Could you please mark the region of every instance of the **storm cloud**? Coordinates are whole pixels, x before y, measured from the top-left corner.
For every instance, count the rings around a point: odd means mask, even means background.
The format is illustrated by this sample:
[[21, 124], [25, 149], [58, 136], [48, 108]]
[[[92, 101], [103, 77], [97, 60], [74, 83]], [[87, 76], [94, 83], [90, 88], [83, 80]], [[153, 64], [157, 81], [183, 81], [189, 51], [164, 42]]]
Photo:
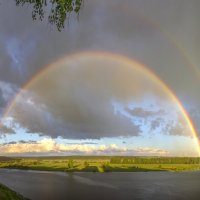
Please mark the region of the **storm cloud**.
[[[0, 40], [0, 114], [3, 113], [7, 104], [18, 90], [13, 88], [19, 88], [45, 66], [64, 56], [75, 52], [90, 51], [104, 51], [120, 53], [141, 62], [155, 72], [177, 95], [188, 110], [191, 108], [200, 111], [200, 102], [198, 73], [194, 73], [194, 66], [198, 69], [200, 48], [198, 44], [200, 32], [199, 17], [199, 0], [188, 1], [184, 0], [170, 1], [151, 0], [147, 1], [135, 0], [115, 1], [109, 0], [86, 0], [83, 8], [80, 12], [79, 20], [72, 15], [63, 32], [57, 32], [55, 28], [48, 25], [46, 20], [33, 22], [31, 16], [32, 8], [22, 7], [15, 7], [15, 1], [3, 1], [0, 6], [0, 24], [1, 28]], [[48, 135], [54, 138], [61, 136], [65, 138], [95, 138], [119, 136], [140, 135], [143, 123], [139, 124], [138, 120], [151, 118], [149, 126], [152, 130], [158, 129], [165, 124], [167, 133], [173, 135], [188, 135], [183, 131], [185, 122], [180, 121], [180, 126], [173, 122], [166, 124], [166, 113], [159, 114], [142, 107], [135, 109], [127, 107], [129, 114], [138, 119], [133, 122], [132, 118], [125, 116], [123, 112], [114, 113], [114, 108], [111, 100], [126, 104], [132, 100], [132, 95], [135, 91], [134, 102], [140, 102], [147, 90], [145, 89], [147, 82], [142, 86], [134, 88], [132, 79], [126, 78], [129, 73], [116, 77], [113, 87], [110, 79], [110, 88], [106, 88], [109, 78], [113, 76], [113, 71], [103, 73], [106, 69], [101, 67], [96, 73], [80, 70], [78, 76], [79, 81], [73, 80], [73, 72], [69, 75], [63, 72], [64, 79], [44, 79], [43, 84], [24, 92], [17, 100], [17, 107], [11, 113], [16, 121], [30, 133], [38, 133], [42, 135]], [[191, 111], [192, 118], [199, 130], [199, 115]], [[140, 80], [133, 73], [135, 84]], [[3, 132], [12, 132], [4, 127]]]
[[[48, 135], [54, 138], [60, 136], [64, 138], [83, 139], [89, 138], [92, 139], [98, 139], [103, 137], [126, 136], [137, 136], [141, 132], [140, 127], [122, 114], [115, 114], [112, 102], [115, 99], [123, 102], [127, 102], [133, 100], [140, 101], [138, 100], [144, 96], [140, 91], [146, 81], [146, 77], [137, 78], [137, 72], [127, 67], [126, 71], [121, 64], [113, 63], [112, 59], [106, 62], [98, 59], [94, 57], [92, 60], [85, 59], [76, 60], [69, 64], [58, 66], [56, 70], [51, 71], [38, 79], [30, 87], [25, 89], [17, 98], [14, 106], [8, 115], [23, 127], [27, 129], [27, 132], [34, 133], [39, 133], [43, 135]], [[151, 87], [152, 93], [154, 83], [149, 83], [149, 89]], [[130, 87], [133, 82], [134, 86]], [[74, 62], [77, 64], [74, 66]]]
[[[182, 129], [187, 128], [188, 124], [184, 117], [181, 122], [179, 115], [182, 115], [176, 103], [169, 97], [167, 92], [163, 91], [163, 87], [145, 71], [139, 70], [140, 66], [135, 65], [134, 67], [113, 58], [107, 57], [89, 56], [86, 54], [81, 54], [73, 59], [57, 64], [55, 68], [51, 69], [40, 76], [21, 92], [15, 100], [14, 105], [8, 114], [15, 122], [25, 129], [27, 133], [36, 133], [56, 138], [60, 136], [67, 139], [98, 139], [107, 137], [130, 136], [138, 136], [142, 134], [145, 126], [146, 132], [149, 125], [149, 134], [152, 134], [157, 128], [161, 134], [182, 135], [191, 135], [191, 131], [187, 129], [187, 134], [182, 134], [185, 133]], [[139, 104], [139, 107], [129, 108], [129, 104]], [[116, 102], [124, 106], [124, 110], [120, 109]], [[142, 105], [146, 101], [153, 105]], [[171, 118], [173, 121], [173, 127], [169, 128], [169, 123], [171, 126]], [[145, 107], [154, 107], [154, 109], [149, 110]], [[179, 133], [180, 127], [183, 127]], [[158, 126], [158, 119], [160, 123]]]

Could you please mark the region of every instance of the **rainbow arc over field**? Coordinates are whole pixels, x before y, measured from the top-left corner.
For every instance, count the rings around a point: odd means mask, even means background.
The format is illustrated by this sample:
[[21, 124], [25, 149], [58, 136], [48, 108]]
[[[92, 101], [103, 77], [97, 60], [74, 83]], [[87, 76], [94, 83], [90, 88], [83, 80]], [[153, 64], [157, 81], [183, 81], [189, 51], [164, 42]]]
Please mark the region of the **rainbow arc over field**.
[[194, 139], [195, 143], [195, 147], [197, 150], [200, 157], [200, 151], [198, 135], [190, 117], [177, 97], [171, 89], [152, 71], [147, 67], [140, 63], [125, 56], [118, 54], [109, 52], [93, 51], [87, 51], [85, 52], [80, 52], [65, 56], [59, 60], [45, 67], [38, 73], [29, 80], [22, 88], [19, 92], [13, 99], [8, 106], [3, 116], [3, 118], [7, 117], [14, 107], [15, 106], [17, 97], [21, 94], [22, 90], [28, 89], [29, 88], [39, 79], [40, 79], [46, 74], [55, 70], [56, 70], [56, 67], [64, 64], [68, 62], [73, 61], [80, 58], [89, 59], [92, 57], [104, 60], [110, 59], [122, 63], [122, 64], [131, 66], [136, 70], [148, 76], [150, 80], [151, 80], [157, 83], [162, 89], [165, 93], [178, 108], [181, 111], [182, 115], [186, 121], [190, 130], [192, 138]]

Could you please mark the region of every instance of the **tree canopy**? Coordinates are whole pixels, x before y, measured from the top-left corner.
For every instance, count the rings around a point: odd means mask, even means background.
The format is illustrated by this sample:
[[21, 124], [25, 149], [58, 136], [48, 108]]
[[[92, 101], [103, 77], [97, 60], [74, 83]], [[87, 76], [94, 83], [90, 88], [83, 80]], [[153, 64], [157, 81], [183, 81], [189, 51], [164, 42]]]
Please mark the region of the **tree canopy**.
[[[27, 4], [31, 4], [33, 8], [32, 12], [32, 16], [33, 20], [39, 19], [42, 21], [44, 18], [47, 11], [49, 13], [48, 18], [49, 23], [51, 24], [55, 24], [58, 30], [59, 31], [60, 31], [64, 28], [65, 22], [65, 21], [69, 16], [70, 13], [74, 12], [78, 14], [82, 5], [83, 1], [84, 0], [15, 0], [17, 6], [23, 6]], [[50, 13], [49, 11], [50, 9]]]

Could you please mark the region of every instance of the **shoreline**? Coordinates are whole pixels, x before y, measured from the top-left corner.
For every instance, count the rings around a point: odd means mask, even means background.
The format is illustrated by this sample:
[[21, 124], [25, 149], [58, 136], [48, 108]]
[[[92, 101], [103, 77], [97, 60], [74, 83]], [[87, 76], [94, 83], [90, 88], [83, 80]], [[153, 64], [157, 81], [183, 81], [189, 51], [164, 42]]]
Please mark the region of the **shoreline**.
[[18, 200], [29, 200], [29, 199], [22, 196], [22, 195], [15, 191], [11, 189], [5, 185], [4, 184], [0, 183], [0, 199], [3, 200], [11, 199]]

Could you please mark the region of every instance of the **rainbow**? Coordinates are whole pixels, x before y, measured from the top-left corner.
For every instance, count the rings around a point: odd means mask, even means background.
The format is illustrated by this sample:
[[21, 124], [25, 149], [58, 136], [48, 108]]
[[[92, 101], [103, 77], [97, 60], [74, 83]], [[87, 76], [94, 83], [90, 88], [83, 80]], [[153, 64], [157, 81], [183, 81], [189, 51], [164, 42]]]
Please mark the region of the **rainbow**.
[[120, 9], [123, 13], [124, 15], [128, 15], [128, 17], [133, 16], [137, 17], [147, 24], [148, 25], [159, 32], [163, 37], [176, 51], [181, 57], [185, 63], [187, 67], [191, 70], [192, 70], [193, 74], [197, 79], [199, 82], [200, 78], [200, 70], [196, 64], [194, 64], [194, 63], [190, 57], [189, 53], [187, 53], [183, 46], [179, 43], [177, 41], [175, 37], [160, 24], [156, 21], [148, 16], [149, 17], [144, 16], [144, 14], [140, 13], [135, 10], [133, 11], [131, 7], [126, 5], [127, 4], [122, 4], [121, 8]]
[[[80, 52], [65, 56], [59, 60], [47, 66], [33, 76], [22, 88], [15, 96], [11, 102], [10, 102], [5, 111], [3, 115], [3, 118], [9, 115], [9, 114], [13, 107], [14, 107], [16, 98], [21, 94], [22, 90], [27, 89], [35, 82], [44, 75], [48, 72], [55, 69], [57, 65], [58, 66], [70, 61], [75, 60], [81, 57], [88, 58], [94, 57], [99, 59], [103, 59], [110, 58], [114, 60], [119, 61], [123, 64], [127, 65], [127, 64], [134, 67], [139, 71], [143, 73], [148, 75], [149, 78], [157, 83], [174, 103], [177, 105], [188, 125], [195, 141], [196, 146], [198, 150], [199, 156], [200, 154], [200, 146], [198, 136], [191, 119], [186, 111], [180, 101], [171, 89], [152, 71], [141, 63], [135, 61], [125, 56], [113, 53], [107, 52], [93, 52], [89, 51], [87, 52]], [[134, 66], [138, 66], [137, 68]]]
[[177, 42], [177, 41], [173, 35], [162, 27], [161, 26], [160, 24], [156, 23], [156, 22], [149, 19], [147, 19], [151, 25], [155, 27], [167, 40], [175, 49], [183, 59], [183, 60], [186, 64], [189, 69], [192, 69], [194, 75], [199, 81], [200, 79], [200, 70], [193, 62], [190, 58], [189, 53], [188, 55], [186, 51], [181, 44]]

